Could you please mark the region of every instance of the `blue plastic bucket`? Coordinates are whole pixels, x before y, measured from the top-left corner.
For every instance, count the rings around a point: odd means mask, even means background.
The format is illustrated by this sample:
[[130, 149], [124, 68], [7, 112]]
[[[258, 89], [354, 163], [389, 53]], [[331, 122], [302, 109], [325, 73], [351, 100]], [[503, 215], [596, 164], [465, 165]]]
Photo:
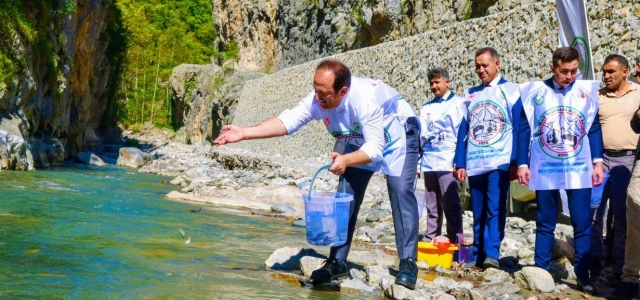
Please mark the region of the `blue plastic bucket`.
[[602, 184], [596, 187], [593, 187], [591, 193], [591, 208], [597, 208], [599, 207], [602, 200], [602, 197], [605, 185], [609, 176], [610, 176], [608, 172], [604, 172], [604, 176], [605, 174], [604, 180]]
[[[320, 168], [314, 175], [312, 179], [308, 194], [303, 195], [303, 199], [305, 204], [305, 216], [307, 239], [308, 243], [318, 246], [339, 246], [345, 244], [347, 240], [350, 207], [353, 201], [353, 196], [344, 192], [340, 193], [336, 192], [312, 192], [315, 179], [322, 170], [328, 169], [331, 165], [327, 165]], [[343, 183], [343, 190], [345, 185]]]

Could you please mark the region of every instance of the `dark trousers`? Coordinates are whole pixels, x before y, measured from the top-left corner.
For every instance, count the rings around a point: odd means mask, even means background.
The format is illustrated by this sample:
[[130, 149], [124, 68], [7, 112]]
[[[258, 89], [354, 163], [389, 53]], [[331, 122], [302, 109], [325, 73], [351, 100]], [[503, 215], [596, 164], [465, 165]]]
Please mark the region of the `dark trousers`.
[[[417, 118], [409, 118], [405, 126], [406, 142], [406, 155], [402, 171], [400, 176], [387, 176], [387, 185], [392, 211], [398, 255], [402, 259], [411, 258], [416, 259], [417, 255], [418, 229], [418, 209], [414, 191], [415, 172], [419, 157], [419, 122]], [[373, 172], [361, 169], [349, 167], [344, 174], [346, 192], [355, 196], [351, 206], [347, 240], [344, 245], [330, 248], [330, 258], [347, 259], [350, 249], [360, 207], [362, 203], [367, 186]], [[342, 182], [337, 190], [342, 191]]]
[[508, 172], [503, 170], [494, 170], [483, 174], [468, 177], [472, 207], [474, 219], [473, 223], [474, 241], [472, 249], [476, 257], [477, 264], [481, 264], [486, 257], [491, 257], [499, 260], [501, 242], [504, 237], [504, 231], [506, 220], [506, 199], [509, 186]]
[[435, 237], [440, 235], [442, 230], [443, 216], [446, 217], [447, 223], [446, 233], [450, 241], [455, 242], [457, 237], [456, 234], [462, 232], [463, 228], [462, 212], [460, 200], [458, 192], [459, 188], [458, 182], [451, 171], [431, 171], [423, 173], [426, 197], [427, 219], [427, 228], [425, 235], [429, 240], [433, 240]]
[[[592, 223], [591, 227], [592, 233], [592, 263], [602, 266], [602, 258], [604, 253], [603, 238], [603, 223], [604, 215], [608, 202], [613, 218], [613, 240], [611, 253], [614, 261], [612, 272], [615, 274], [622, 274], [622, 269], [624, 265], [625, 245], [627, 234], [626, 206], [627, 190], [631, 177], [631, 171], [633, 167], [635, 157], [632, 155], [628, 156], [612, 157], [604, 154], [604, 169], [610, 176], [605, 185], [602, 197], [602, 201], [599, 207], [591, 209]], [[607, 236], [611, 233], [608, 231]]]
[[[589, 213], [590, 209], [591, 188], [582, 189], [566, 190], [570, 214], [570, 218], [574, 233], [575, 260], [576, 262], [574, 270], [578, 279], [585, 281], [589, 280], [589, 270], [591, 263], [591, 240], [590, 217]], [[550, 262], [552, 258], [552, 251], [555, 238], [554, 233], [556, 227], [558, 210], [556, 201], [559, 199], [559, 190], [536, 190], [537, 209], [535, 253], [534, 260], [537, 266], [550, 272]]]

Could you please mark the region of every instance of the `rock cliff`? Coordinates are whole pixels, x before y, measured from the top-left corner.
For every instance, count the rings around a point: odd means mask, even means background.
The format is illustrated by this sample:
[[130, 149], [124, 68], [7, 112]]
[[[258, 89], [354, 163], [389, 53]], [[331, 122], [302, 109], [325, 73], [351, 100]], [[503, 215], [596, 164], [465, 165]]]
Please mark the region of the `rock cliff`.
[[80, 0], [74, 1], [56, 0], [54, 7], [73, 7], [73, 11], [48, 10], [46, 6], [34, 6], [30, 16], [37, 22], [46, 22], [46, 24], [38, 24], [40, 38], [37, 44], [33, 45], [33, 39], [20, 30], [10, 30], [10, 36], [2, 38], [11, 44], [12, 56], [22, 64], [13, 77], [0, 85], [0, 146], [1, 168], [27, 170], [50, 165], [60, 165], [67, 156], [77, 154], [82, 148], [101, 142], [94, 132], [106, 107], [106, 93], [110, 67], [109, 62], [105, 55], [108, 42], [104, 35], [106, 17], [112, 0]]
[[246, 70], [274, 71], [323, 57], [411, 36], [461, 21], [481, 17], [537, 2], [537, 0], [453, 0], [437, 1], [415, 0], [213, 0], [213, 17], [218, 34], [222, 51], [234, 40], [238, 45], [241, 51], [235, 67]]
[[186, 64], [176, 67], [173, 71], [170, 80], [173, 104], [172, 115], [173, 122], [179, 129], [176, 134], [175, 141], [190, 144], [196, 144], [200, 145], [209, 144], [212, 137], [218, 136], [223, 126], [231, 123], [239, 95], [239, 91], [243, 86], [244, 82], [262, 76], [261, 74], [250, 72], [235, 72], [229, 69], [221, 68], [215, 65], [196, 65]]

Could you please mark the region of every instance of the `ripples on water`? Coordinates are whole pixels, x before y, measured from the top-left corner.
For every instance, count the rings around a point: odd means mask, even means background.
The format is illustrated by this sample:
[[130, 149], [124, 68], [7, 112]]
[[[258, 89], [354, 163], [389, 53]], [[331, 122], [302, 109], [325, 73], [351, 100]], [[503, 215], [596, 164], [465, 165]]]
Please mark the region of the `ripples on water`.
[[[198, 214], [189, 211], [198, 205], [167, 200], [163, 196], [175, 187], [159, 183], [166, 177], [136, 173], [129, 169], [109, 166], [105, 168], [71, 165], [67, 167], [31, 172], [0, 171], [0, 298], [66, 299], [70, 298], [155, 299], [371, 299], [371, 295], [338, 293], [302, 288], [269, 278], [269, 272], [263, 269], [265, 259], [275, 250], [282, 247], [310, 247], [306, 244], [304, 229], [292, 227], [278, 220], [250, 217], [244, 213], [235, 213], [206, 206]], [[328, 254], [328, 248], [318, 248], [319, 253]]]

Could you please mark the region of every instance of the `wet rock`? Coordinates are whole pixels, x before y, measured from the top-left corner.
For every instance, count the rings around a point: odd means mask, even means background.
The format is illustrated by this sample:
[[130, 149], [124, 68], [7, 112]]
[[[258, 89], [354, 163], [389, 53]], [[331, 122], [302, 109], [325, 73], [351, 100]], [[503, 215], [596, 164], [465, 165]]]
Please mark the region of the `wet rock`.
[[373, 255], [367, 251], [349, 251], [348, 261], [352, 262], [361, 266], [369, 266], [377, 264], [376, 259]]
[[396, 279], [389, 273], [389, 269], [386, 265], [379, 264], [371, 266], [364, 266], [364, 270], [366, 274], [366, 281], [369, 285], [374, 286], [381, 286], [383, 279], [387, 279], [387, 282], [391, 281]]
[[363, 226], [359, 228], [354, 233], [354, 239], [367, 242], [372, 241], [370, 242], [376, 243], [380, 240], [379, 239], [383, 234], [380, 230], [366, 226]]
[[[185, 182], [184, 178], [181, 176], [179, 176], [170, 181], [170, 183], [176, 185], [180, 185]], [[190, 191], [193, 189], [189, 190]]]
[[507, 220], [508, 220], [507, 223], [511, 225], [508, 226], [511, 228], [520, 230], [526, 226], [527, 221], [524, 220], [524, 219], [516, 217], [508, 217]]
[[437, 300], [454, 300], [458, 299], [454, 296], [446, 293], [441, 293], [436, 296], [435, 296], [430, 299]]
[[324, 264], [325, 260], [324, 258], [321, 258], [313, 256], [305, 256], [300, 259], [300, 269], [305, 276], [309, 277], [313, 271], [320, 268]]
[[85, 164], [91, 165], [102, 166], [106, 166], [106, 165], [102, 159], [101, 159], [96, 155], [92, 153], [88, 152], [79, 152], [75, 158], [75, 161]]
[[429, 269], [429, 265], [426, 261], [422, 260], [418, 260], [420, 261], [417, 261], [417, 265], [419, 269], [423, 269], [424, 270]]
[[565, 257], [569, 259], [573, 263], [575, 263], [575, 250], [573, 244], [572, 238], [568, 241], [561, 238], [555, 237], [553, 246], [552, 250], [553, 254], [553, 259]]
[[439, 274], [441, 274], [449, 276], [453, 276], [458, 273], [457, 272], [449, 269], [446, 269], [439, 265], [438, 264], [435, 268], [435, 271]]
[[510, 274], [504, 271], [496, 269], [490, 268], [482, 272], [482, 279], [483, 279], [491, 283], [497, 283], [506, 282], [513, 283], [513, 279]]
[[119, 152], [119, 156], [117, 161], [117, 165], [129, 167], [138, 168], [150, 162], [154, 157], [148, 153], [143, 152], [139, 149], [131, 147], [123, 147], [125, 148], [120, 148]]
[[300, 269], [300, 259], [305, 256], [324, 257], [317, 253], [314, 249], [306, 248], [296, 248], [286, 247], [278, 249], [272, 253], [270, 257], [265, 261], [265, 266], [270, 269], [291, 270], [296, 270]]
[[424, 283], [424, 287], [430, 289], [444, 290], [445, 292], [454, 290], [452, 291], [466, 292], [473, 288], [473, 283], [465, 281], [457, 281], [451, 278], [443, 276], [438, 276], [432, 281], [428, 281]]
[[514, 275], [516, 283], [520, 286], [525, 289], [547, 293], [553, 292], [555, 289], [555, 284], [552, 276], [545, 270], [541, 268], [535, 267], [525, 267], [520, 271], [515, 273]]
[[340, 284], [340, 291], [344, 291], [348, 292], [353, 291], [358, 291], [373, 292], [377, 289], [375, 287], [368, 285], [361, 280], [357, 279], [353, 278], [355, 279], [349, 279], [343, 280]]
[[416, 286], [416, 290], [411, 290], [403, 286], [395, 284], [390, 284], [384, 291], [386, 296], [392, 299], [403, 300], [431, 299], [431, 297], [427, 295]]
[[366, 272], [358, 270], [359, 269], [354, 268], [350, 268], [349, 270], [349, 274], [350, 278], [362, 282], [366, 281]]
[[281, 213], [286, 215], [289, 214], [293, 216], [294, 215], [297, 213], [296, 209], [284, 203], [278, 203], [271, 206], [271, 211], [278, 213]]
[[483, 284], [476, 288], [471, 289], [470, 293], [471, 299], [475, 300], [480, 299], [484, 299], [496, 297], [500, 297], [500, 299], [518, 299], [515, 297], [519, 296], [520, 299], [523, 299], [522, 296], [517, 295], [522, 291], [516, 284], [512, 283], [491, 283], [489, 284]]
[[535, 264], [534, 259], [535, 252], [529, 248], [522, 248], [518, 250], [517, 255], [518, 258], [522, 264], [529, 265], [533, 265]]
[[577, 278], [574, 271], [574, 267], [568, 259], [564, 257], [556, 260], [551, 261], [550, 264], [551, 269], [550, 273], [554, 276], [558, 278], [575, 280]]
[[385, 213], [382, 211], [378, 209], [373, 209], [375, 210], [371, 210], [366, 216], [366, 221], [371, 223], [372, 222], [377, 222], [381, 219], [385, 217]]

